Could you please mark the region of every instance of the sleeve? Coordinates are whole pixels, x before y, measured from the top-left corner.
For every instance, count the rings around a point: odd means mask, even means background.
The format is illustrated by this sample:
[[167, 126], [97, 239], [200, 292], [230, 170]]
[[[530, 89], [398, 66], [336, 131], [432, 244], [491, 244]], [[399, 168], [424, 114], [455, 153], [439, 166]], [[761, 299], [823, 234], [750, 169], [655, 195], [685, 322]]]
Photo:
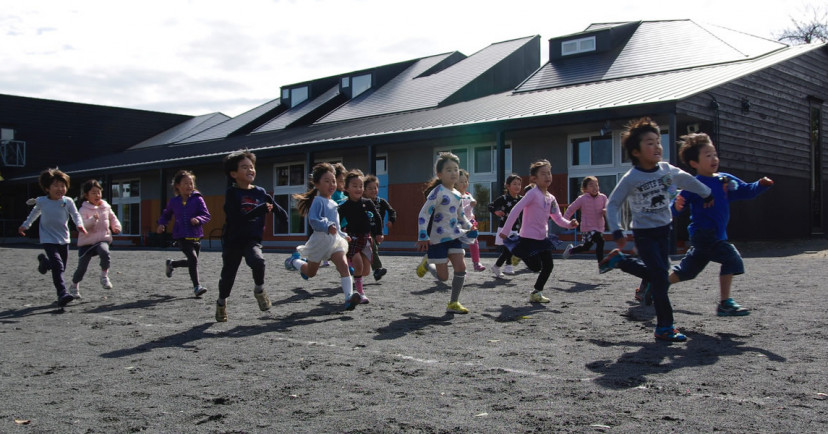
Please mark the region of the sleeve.
[[77, 227], [83, 226], [83, 219], [80, 214], [78, 210], [74, 201], [68, 198], [64, 198], [65, 203], [67, 212]]
[[329, 227], [336, 224], [330, 221], [325, 215], [323, 206], [321, 202], [314, 199], [308, 211], [308, 223], [314, 231], [321, 232], [327, 232]]
[[171, 198], [165, 209], [163, 209], [161, 214], [158, 220], [157, 219], [157, 224], [160, 225], [167, 226], [171, 219], [173, 214], [172, 205], [172, 200]]
[[35, 204], [28, 216], [21, 226], [25, 228], [25, 229], [29, 229], [36, 219], [40, 216], [42, 207], [40, 200], [36, 200]]
[[396, 210], [392, 207], [388, 201], [384, 199], [381, 199], [385, 206], [388, 213], [388, 221], [392, 223], [395, 223], [397, 218], [397, 214]]
[[418, 241], [429, 241], [428, 224], [435, 209], [436, 198], [438, 197], [438, 192], [441, 188], [441, 186], [437, 186], [431, 191], [421, 209], [418, 216]]
[[274, 201], [273, 204], [273, 211], [276, 215], [277, 219], [282, 222], [288, 222], [288, 215], [287, 211]]
[[226, 219], [228, 225], [236, 225], [242, 221], [240, 200], [237, 194], [236, 195], [232, 186], [226, 190], [224, 208]]
[[772, 186], [761, 186], [758, 181], [747, 183], [735, 176], [728, 174], [723, 174], [737, 183], [737, 189], [728, 192], [728, 197], [729, 201], [745, 200], [754, 198], [770, 189]]
[[490, 213], [494, 214], [495, 211], [503, 211], [505, 206], [505, 200], [503, 196], [500, 196], [488, 205], [488, 209]]
[[[240, 217], [245, 220], [250, 220], [266, 215], [268, 211], [267, 204], [269, 203], [273, 203], [272, 197], [268, 194], [261, 187], [255, 187], [259, 190], [257, 192], [260, 197], [262, 203], [260, 203], [249, 211], [245, 213], [239, 211]], [[241, 210], [240, 206], [238, 210]]]
[[[671, 200], [670, 207], [671, 212], [673, 217], [677, 217], [687, 212], [690, 207], [691, 195], [698, 196], [693, 193], [686, 191], [682, 190], [676, 197]], [[675, 207], [676, 200], [681, 195], [685, 200], [685, 204], [684, 208], [679, 212]]]
[[473, 225], [468, 217], [465, 213], [464, 208], [462, 204], [462, 198], [460, 204], [457, 209], [458, 222], [459, 222], [461, 228], [467, 231], [472, 229]]
[[207, 207], [206, 203], [201, 196], [197, 196], [198, 211], [198, 215], [194, 217], [198, 220], [200, 225], [203, 225], [207, 223], [211, 220], [211, 215]]
[[568, 228], [571, 224], [571, 220], [563, 216], [560, 211], [560, 208], [554, 195], [552, 199], [552, 204], [550, 208], [550, 212], [549, 216], [556, 224], [564, 228]]
[[122, 230], [122, 226], [118, 218], [115, 214], [110, 205], [104, 201], [106, 210], [107, 210], [109, 218], [109, 224], [110, 228], [116, 230], [120, 232]]
[[575, 212], [581, 207], [583, 195], [580, 195], [576, 200], [569, 204], [563, 216], [563, 217], [567, 219], [571, 219]]
[[607, 219], [609, 227], [609, 231], [613, 233], [614, 237], [617, 239], [623, 236], [621, 225], [620, 213], [622, 206], [628, 195], [632, 187], [632, 183], [629, 179], [629, 177], [625, 175], [619, 182], [609, 196], [606, 209], [607, 211]]
[[690, 174], [674, 166], [670, 166], [677, 187], [697, 194], [703, 198], [708, 198], [711, 194], [710, 188]]
[[372, 200], [366, 200], [368, 211], [372, 212], [373, 217], [373, 221], [371, 225], [371, 231], [373, 235], [382, 235], [383, 231], [383, 222], [382, 215], [378, 211]]
[[511, 210], [508, 217], [505, 222], [501, 233], [510, 234], [516, 221], [524, 209], [531, 201], [533, 199], [534, 193], [531, 192], [525, 196], [523, 196]]

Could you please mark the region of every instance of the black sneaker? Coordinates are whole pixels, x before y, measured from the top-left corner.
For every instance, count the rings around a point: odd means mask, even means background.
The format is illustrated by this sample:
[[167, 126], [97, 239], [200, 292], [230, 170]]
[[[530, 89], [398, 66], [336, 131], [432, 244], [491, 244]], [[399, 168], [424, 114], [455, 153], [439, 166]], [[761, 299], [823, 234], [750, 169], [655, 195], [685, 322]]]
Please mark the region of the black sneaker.
[[375, 281], [379, 281], [386, 273], [387, 275], [387, 270], [384, 268], [379, 268], [374, 271], [374, 277]]
[[49, 269], [50, 268], [48, 260], [45, 254], [41, 253], [42, 254], [39, 254], [37, 258], [39, 263], [38, 266], [38, 270], [40, 274], [46, 274], [46, 273]]
[[58, 303], [59, 307], [64, 307], [75, 299], [76, 298], [67, 293], [64, 293], [63, 295], [59, 297]]
[[717, 307], [717, 316], [744, 316], [749, 315], [750, 311], [737, 303], [731, 298], [720, 302]]
[[171, 278], [173, 271], [172, 259], [166, 259], [165, 268], [165, 273], [166, 277]]

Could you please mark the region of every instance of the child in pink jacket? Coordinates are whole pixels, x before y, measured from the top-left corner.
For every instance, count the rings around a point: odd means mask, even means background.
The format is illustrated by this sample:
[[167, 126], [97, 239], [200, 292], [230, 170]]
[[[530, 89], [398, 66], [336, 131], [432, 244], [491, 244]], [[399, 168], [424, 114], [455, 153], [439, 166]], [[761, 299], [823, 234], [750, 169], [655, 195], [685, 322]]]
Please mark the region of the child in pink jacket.
[[[575, 220], [567, 220], [562, 216], [555, 197], [547, 192], [552, 182], [551, 163], [544, 159], [533, 163], [530, 167], [530, 181], [536, 185], [512, 209], [499, 235], [505, 240], [504, 245], [509, 248], [514, 255], [521, 258], [530, 270], [539, 274], [529, 299], [530, 303], [549, 303], [550, 299], [543, 296], [542, 292], [554, 266], [552, 257], [555, 241], [548, 233], [548, 221], [550, 217], [561, 227], [576, 227], [579, 223]], [[507, 237], [520, 214], [523, 215], [518, 240]]]
[[81, 187], [82, 195], [85, 200], [79, 210], [84, 226], [87, 230], [86, 234], [79, 232], [77, 242], [79, 254], [79, 261], [68, 292], [76, 299], [80, 299], [79, 284], [83, 278], [92, 259], [96, 255], [100, 257], [101, 274], [100, 283], [104, 289], [112, 289], [112, 284], [108, 275], [110, 264], [110, 252], [109, 247], [113, 240], [111, 235], [120, 233], [122, 228], [118, 219], [107, 202], [102, 199], [102, 187], [98, 181], [93, 179], [85, 182]]
[[564, 214], [564, 219], [570, 219], [576, 211], [581, 210], [581, 218], [580, 225], [582, 233], [582, 244], [576, 245], [568, 245], [563, 253], [563, 259], [568, 258], [570, 254], [588, 251], [594, 243], [596, 247], [595, 254], [599, 263], [604, 259], [604, 241], [603, 234], [606, 225], [605, 221], [606, 207], [608, 200], [607, 196], [600, 192], [598, 180], [595, 176], [587, 176], [582, 181], [581, 189], [582, 193], [576, 200], [571, 203]]

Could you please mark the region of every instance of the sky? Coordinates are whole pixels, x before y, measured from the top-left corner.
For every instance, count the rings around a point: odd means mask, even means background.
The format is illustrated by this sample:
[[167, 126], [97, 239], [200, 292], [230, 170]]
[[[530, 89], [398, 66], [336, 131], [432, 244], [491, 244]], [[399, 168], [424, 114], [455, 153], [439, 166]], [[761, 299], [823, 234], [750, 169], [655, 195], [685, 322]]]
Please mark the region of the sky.
[[281, 86], [453, 51], [470, 55], [494, 43], [534, 35], [541, 36], [541, 61], [546, 62], [548, 39], [582, 31], [591, 23], [648, 20], [691, 19], [774, 40], [795, 19], [807, 18], [808, 8], [822, 3], [810, 0], [775, 1], [737, 0], [626, 2], [614, 0], [585, 0], [568, 2], [561, 0], [426, 0], [410, 1], [388, 0], [143, 0], [0, 0], [0, 94], [5, 94], [199, 116], [217, 111], [233, 117], [279, 97]]

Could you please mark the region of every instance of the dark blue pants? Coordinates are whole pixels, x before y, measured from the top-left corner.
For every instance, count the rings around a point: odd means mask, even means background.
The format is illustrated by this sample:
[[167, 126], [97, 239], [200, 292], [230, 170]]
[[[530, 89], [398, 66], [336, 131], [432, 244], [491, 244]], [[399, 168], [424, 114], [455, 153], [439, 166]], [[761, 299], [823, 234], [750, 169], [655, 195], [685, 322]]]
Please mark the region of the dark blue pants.
[[231, 292], [242, 258], [244, 258], [248, 266], [251, 268], [254, 282], [257, 285], [263, 285], [265, 273], [265, 260], [262, 253], [262, 245], [257, 241], [249, 241], [245, 243], [225, 243], [223, 246], [222, 256], [223, 264], [220, 276], [219, 287], [219, 296], [222, 300], [228, 298]]
[[68, 257], [68, 250], [69, 246], [66, 244], [51, 244], [45, 243], [43, 245], [52, 275], [53, 283], [56, 289], [58, 298], [67, 292], [64, 279], [64, 275], [66, 264]]
[[657, 319], [657, 327], [673, 326], [673, 311], [668, 295], [669, 282], [668, 278], [670, 269], [669, 250], [671, 224], [662, 227], [647, 229], [633, 230], [637, 250], [640, 258], [628, 257], [620, 262], [619, 268], [624, 271], [646, 280], [650, 283]]

